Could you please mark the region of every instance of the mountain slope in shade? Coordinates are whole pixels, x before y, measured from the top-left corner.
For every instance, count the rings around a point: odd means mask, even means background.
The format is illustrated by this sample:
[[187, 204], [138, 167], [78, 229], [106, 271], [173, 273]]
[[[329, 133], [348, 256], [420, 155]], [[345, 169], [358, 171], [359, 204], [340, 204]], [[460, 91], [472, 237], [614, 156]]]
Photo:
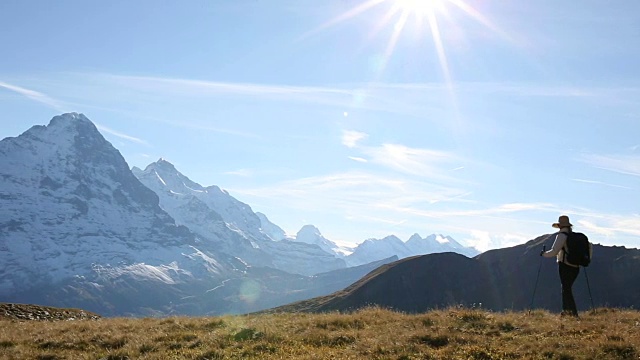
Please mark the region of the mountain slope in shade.
[[[102, 264], [111, 268], [143, 262], [153, 266], [179, 260], [189, 264], [193, 261], [174, 254], [191, 254], [196, 241], [194, 235], [185, 227], [177, 226], [172, 218], [158, 206], [158, 197], [135, 178], [120, 154], [97, 130], [95, 126], [82, 114], [72, 113], [54, 117], [47, 126], [35, 126], [19, 136], [0, 140], [0, 262], [4, 268], [0, 275], [0, 295], [20, 292], [44, 284], [54, 283], [70, 277], [92, 275], [94, 264]], [[211, 255], [209, 266], [214, 273], [223, 273], [227, 270], [220, 260]]]
[[[177, 222], [186, 226], [197, 234], [206, 243], [212, 244], [222, 252], [240, 258], [248, 264], [256, 266], [268, 266], [294, 273], [308, 275], [347, 267], [345, 261], [338, 258], [332, 253], [324, 251], [318, 245], [287, 241], [274, 241], [273, 236], [279, 237], [280, 230], [263, 215], [262, 218], [253, 212], [250, 206], [239, 201], [217, 186], [204, 187], [192, 181], [180, 172], [168, 161], [162, 159], [147, 166], [144, 171], [134, 167], [133, 171], [143, 184], [150, 188], [160, 197], [160, 206], [175, 218]], [[263, 229], [263, 222], [268, 230], [270, 234]]]
[[329, 295], [307, 300], [273, 309], [277, 312], [301, 312], [352, 311], [366, 306], [375, 305], [407, 312], [420, 312], [436, 307], [443, 307], [460, 303], [459, 299], [470, 297], [482, 301], [483, 286], [481, 268], [474, 260], [455, 253], [443, 253], [426, 255], [406, 258], [380, 267], [366, 275], [360, 280], [345, 289]]
[[[540, 278], [533, 302], [533, 308], [545, 308], [554, 311], [560, 311], [560, 285], [557, 270], [557, 265], [553, 259], [541, 259], [539, 253], [548, 236], [544, 236], [525, 244], [510, 248], [493, 250], [471, 259], [455, 253], [441, 253], [408, 258], [380, 267], [346, 289], [330, 295], [307, 300], [277, 308], [271, 311], [304, 311], [313, 312], [336, 311], [349, 311], [372, 305], [378, 305], [406, 312], [421, 312], [434, 308], [461, 304], [467, 306], [478, 305], [491, 310], [521, 310], [530, 308], [538, 269], [540, 268]], [[594, 260], [586, 270], [591, 291], [590, 296], [584, 267], [574, 286], [574, 294], [580, 311], [590, 308], [591, 294], [595, 306], [622, 307], [640, 307], [640, 250], [594, 245]]]

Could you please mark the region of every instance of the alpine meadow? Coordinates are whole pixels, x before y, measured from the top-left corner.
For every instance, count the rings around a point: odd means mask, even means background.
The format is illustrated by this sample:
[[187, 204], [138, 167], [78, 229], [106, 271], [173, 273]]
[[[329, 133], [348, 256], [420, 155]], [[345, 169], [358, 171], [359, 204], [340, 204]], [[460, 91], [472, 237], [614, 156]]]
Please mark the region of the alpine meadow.
[[379, 360], [640, 359], [640, 12], [640, 2], [485, 0], [203, 0], [176, 2], [152, 0], [95, 2], [22, 0], [0, 2], [0, 233], [0, 359], [94, 359], [374, 359]]

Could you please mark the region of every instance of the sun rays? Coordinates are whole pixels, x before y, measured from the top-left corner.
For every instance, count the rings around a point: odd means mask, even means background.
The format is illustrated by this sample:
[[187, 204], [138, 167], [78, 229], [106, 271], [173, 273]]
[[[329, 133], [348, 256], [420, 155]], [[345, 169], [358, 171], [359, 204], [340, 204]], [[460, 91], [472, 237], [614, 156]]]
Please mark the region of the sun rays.
[[[354, 7], [342, 13], [303, 35], [304, 38], [318, 34], [331, 27], [350, 20], [378, 8], [386, 7], [386, 9], [368, 34], [366, 41], [370, 42], [385, 29], [391, 27], [391, 31], [385, 46], [377, 72], [383, 72], [396, 50], [397, 45], [407, 28], [412, 22], [417, 32], [430, 32], [434, 47], [434, 52], [437, 57], [444, 80], [448, 87], [452, 87], [452, 77], [442, 33], [443, 23], [439, 20], [444, 19], [450, 24], [457, 25], [466, 18], [474, 21], [502, 37], [508, 39], [508, 36], [480, 12], [463, 0], [366, 0], [359, 3]], [[464, 15], [464, 18], [455, 19], [451, 14], [453, 10]]]

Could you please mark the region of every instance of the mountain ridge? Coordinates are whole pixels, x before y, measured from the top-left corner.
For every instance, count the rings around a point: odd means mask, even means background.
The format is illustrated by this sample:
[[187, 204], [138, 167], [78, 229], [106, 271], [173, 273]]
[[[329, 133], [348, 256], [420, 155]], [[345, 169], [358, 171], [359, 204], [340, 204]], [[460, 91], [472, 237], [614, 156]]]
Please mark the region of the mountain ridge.
[[351, 266], [378, 260], [389, 256], [396, 255], [401, 258], [434, 253], [453, 252], [459, 253], [468, 257], [472, 257], [479, 254], [479, 251], [473, 248], [463, 246], [452, 238], [437, 234], [432, 234], [423, 239], [419, 234], [415, 233], [405, 242], [393, 234], [381, 239], [368, 239], [354, 248], [353, 252], [345, 258], [348, 264]]
[[[238, 257], [250, 265], [261, 266], [268, 266], [294, 273], [306, 275], [333, 270], [346, 267], [346, 263], [331, 252], [324, 251], [319, 245], [284, 240], [275, 241], [263, 229], [263, 222], [268, 225], [266, 215], [261, 217], [254, 213], [250, 206], [236, 199], [225, 191], [214, 185], [206, 187], [192, 181], [176, 169], [174, 165], [163, 159], [149, 165], [142, 171], [136, 168], [133, 172], [143, 184], [150, 188], [159, 196], [161, 205], [165, 211], [199, 235], [203, 239], [212, 243], [218, 249], [230, 255]], [[275, 224], [271, 224], [271, 230], [276, 231]], [[210, 214], [204, 218], [202, 214]]]
[[[439, 253], [406, 258], [377, 268], [352, 285], [335, 293], [290, 304], [269, 310], [268, 312], [307, 312], [352, 311], [374, 305], [399, 311], [413, 313], [459, 305], [470, 307], [476, 306], [495, 311], [512, 310], [525, 310], [531, 307], [560, 311], [560, 296], [556, 262], [552, 259], [541, 258], [538, 254], [550, 236], [545, 235], [517, 246], [489, 251], [472, 258], [453, 253]], [[595, 306], [634, 308], [640, 306], [640, 289], [634, 285], [640, 283], [640, 250], [598, 245], [594, 246], [594, 260], [588, 268], [581, 268], [582, 273], [574, 285], [574, 291], [580, 311], [588, 310], [593, 299]], [[539, 270], [539, 283], [536, 275]]]

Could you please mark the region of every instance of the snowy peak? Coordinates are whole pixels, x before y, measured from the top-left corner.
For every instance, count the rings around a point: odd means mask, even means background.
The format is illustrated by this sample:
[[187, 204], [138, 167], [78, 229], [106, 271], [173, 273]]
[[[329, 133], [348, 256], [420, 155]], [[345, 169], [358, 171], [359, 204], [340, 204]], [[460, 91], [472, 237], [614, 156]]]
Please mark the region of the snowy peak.
[[160, 190], [169, 191], [178, 194], [192, 194], [196, 192], [207, 192], [200, 184], [194, 182], [177, 170], [175, 166], [167, 160], [161, 158], [157, 161], [150, 164], [141, 172], [136, 172], [136, 176], [141, 177], [145, 177], [145, 183], [149, 181], [153, 183], [152, 190]]
[[47, 126], [35, 126], [19, 136], [0, 140], [0, 219], [10, 219], [11, 226], [0, 225], [0, 260], [6, 271], [0, 274], [0, 290], [20, 290], [43, 281], [53, 283], [75, 275], [87, 275], [93, 271], [92, 264], [133, 264], [137, 263], [158, 264], [174, 249], [178, 254], [196, 241], [193, 234], [183, 227], [176, 226], [174, 219], [160, 208], [158, 196], [136, 179], [123, 157], [100, 133], [90, 120], [81, 114], [70, 113], [54, 117]]
[[256, 214], [260, 220], [261, 226], [262, 231], [274, 241], [279, 241], [285, 239], [287, 236], [284, 230], [277, 225], [271, 222], [265, 214], [256, 211]]
[[407, 242], [410, 243], [408, 242], [420, 241], [422, 240], [421, 236], [417, 233], [416, 233], [412, 235]]
[[81, 113], [72, 112], [59, 115], [53, 117], [48, 126], [57, 127], [82, 126], [87, 126], [95, 128], [95, 126], [85, 115]]
[[388, 236], [382, 239], [368, 239], [356, 247], [352, 254], [348, 256], [346, 260], [350, 266], [355, 266], [383, 259], [390, 256], [396, 255], [401, 258], [418, 255], [447, 252], [456, 252], [471, 257], [477, 255], [478, 251], [472, 248], [467, 248], [463, 246], [450, 237], [439, 234], [432, 234], [425, 238], [421, 238], [420, 234], [414, 234], [405, 242], [394, 236]]
[[338, 245], [322, 236], [320, 230], [316, 227], [312, 225], [304, 225], [298, 232], [295, 238], [297, 242], [301, 242], [309, 244], [313, 244], [319, 246], [323, 250], [328, 253], [336, 255], [341, 255]]
[[163, 172], [167, 172], [181, 175], [172, 163], [162, 158], [159, 159], [159, 160], [153, 163], [149, 164], [145, 170], [146, 170], [150, 168], [154, 168]]
[[403, 243], [403, 241], [393, 234], [382, 239], [369, 239], [364, 242], [366, 244], [391, 244], [395, 246], [401, 246]]
[[298, 232], [296, 236], [296, 240], [298, 241], [305, 242], [310, 242], [304, 240], [314, 240], [317, 238], [321, 238], [322, 236], [319, 229], [313, 225], [304, 225]]
[[[99, 132], [93, 123], [81, 114], [73, 113], [69, 113], [54, 117], [47, 126], [37, 125], [32, 127], [16, 138], [7, 138], [2, 141], [5, 144], [1, 147], [3, 152], [21, 152], [25, 156], [43, 156], [49, 158], [55, 155], [68, 155], [67, 152], [71, 152], [75, 153], [90, 150], [100, 150], [105, 147], [109, 147], [108, 151], [116, 150], [111, 145]], [[90, 154], [83, 154], [86, 156], [92, 155]]]
[[353, 253], [346, 257], [346, 260], [349, 266], [356, 266], [384, 259], [393, 256], [398, 256], [398, 258], [404, 258], [412, 255], [404, 242], [394, 235], [390, 235], [382, 239], [368, 239], [359, 245], [354, 249]]

